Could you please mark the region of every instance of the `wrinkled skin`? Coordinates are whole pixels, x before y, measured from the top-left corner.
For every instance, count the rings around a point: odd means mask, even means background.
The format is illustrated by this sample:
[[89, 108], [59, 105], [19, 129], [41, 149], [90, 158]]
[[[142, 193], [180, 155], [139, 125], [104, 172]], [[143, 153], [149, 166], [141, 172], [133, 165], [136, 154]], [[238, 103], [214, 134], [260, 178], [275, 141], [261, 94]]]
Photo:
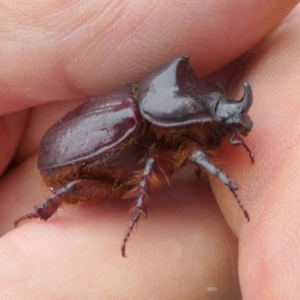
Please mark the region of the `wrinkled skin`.
[[[0, 214], [2, 238], [0, 242], [0, 299], [119, 299], [240, 299], [297, 299], [300, 293], [300, 252], [299, 159], [299, 118], [298, 113], [300, 89], [300, 5], [290, 13], [297, 1], [249, 1], [236, 2], [204, 1], [155, 1], [150, 3], [133, 1], [100, 1], [96, 3], [51, 1], [1, 4], [0, 13], [0, 80], [1, 146], [0, 169], [3, 173], [14, 156], [14, 166], [0, 178]], [[239, 147], [233, 148], [226, 144], [219, 149], [220, 165], [240, 186], [239, 194], [250, 214], [252, 220], [247, 223], [229, 192], [218, 180], [211, 179], [212, 191], [208, 182], [197, 179], [187, 171], [177, 175], [173, 182], [174, 188], [166, 187], [152, 194], [148, 220], [141, 220], [128, 245], [128, 259], [120, 256], [120, 245], [131, 215], [127, 214], [130, 202], [114, 200], [68, 207], [46, 222], [36, 220], [27, 223], [16, 230], [12, 230], [14, 219], [27, 212], [31, 206], [43, 202], [49, 192], [42, 184], [36, 167], [38, 143], [46, 129], [65, 113], [83, 101], [86, 96], [101, 93], [122, 85], [135, 82], [155, 67], [173, 58], [188, 53], [197, 74], [203, 76], [216, 72], [211, 77], [228, 87], [233, 97], [241, 94], [241, 82], [246, 79], [253, 86], [254, 98], [251, 114], [255, 126], [246, 141], [256, 155], [256, 165], [250, 165], [248, 156]], [[263, 40], [253, 51], [247, 51], [261, 40]], [[242, 59], [230, 63], [243, 53]], [[216, 204], [216, 198], [225, 218]], [[262, 39], [273, 30], [268, 38]]]

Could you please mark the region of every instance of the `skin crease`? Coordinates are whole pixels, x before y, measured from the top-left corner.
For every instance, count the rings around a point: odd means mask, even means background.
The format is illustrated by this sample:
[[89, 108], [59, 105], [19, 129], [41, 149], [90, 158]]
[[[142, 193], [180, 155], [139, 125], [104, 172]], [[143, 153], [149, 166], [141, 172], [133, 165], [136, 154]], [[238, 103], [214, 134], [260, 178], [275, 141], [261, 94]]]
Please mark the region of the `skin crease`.
[[[0, 2], [0, 100], [0, 142], [1, 148], [0, 169], [3, 173], [14, 156], [14, 166], [0, 178], [0, 216], [2, 237], [0, 243], [0, 299], [242, 299], [299, 299], [300, 262], [299, 179], [299, 123], [298, 110], [300, 78], [300, 9], [299, 5], [290, 13], [297, 1], [260, 1], [178, 1], [152, 1], [148, 4], [144, 1], [100, 1], [93, 3], [82, 1], [48, 1]], [[50, 192], [42, 185], [36, 166], [38, 144], [44, 132], [62, 115], [83, 101], [88, 95], [99, 94], [119, 86], [134, 82], [159, 65], [184, 54], [191, 55], [191, 64], [200, 77], [221, 69], [213, 76], [228, 86], [233, 97], [240, 98], [241, 82], [245, 79], [251, 83], [254, 93], [254, 102], [249, 113], [254, 122], [254, 130], [245, 141], [256, 155], [256, 164], [251, 166], [246, 152], [240, 147], [235, 148], [225, 143], [218, 152], [219, 165], [240, 185], [239, 195], [250, 213], [251, 221], [247, 224], [232, 195], [219, 181], [211, 179], [214, 195], [207, 182], [198, 179], [186, 169], [173, 180], [173, 188], [166, 187], [152, 194], [148, 220], [141, 219], [138, 230], [133, 233], [127, 249], [128, 259], [122, 258], [120, 252], [122, 239], [131, 216], [127, 212], [131, 202], [114, 200], [67, 207], [47, 222], [37, 221], [28, 222], [16, 230], [12, 230], [13, 221], [22, 214], [30, 212], [33, 205], [43, 202]], [[264, 38], [269, 32], [273, 32], [250, 52], [249, 49]], [[223, 217], [214, 199], [218, 201], [227, 221]], [[243, 57], [224, 67], [243, 53]]]

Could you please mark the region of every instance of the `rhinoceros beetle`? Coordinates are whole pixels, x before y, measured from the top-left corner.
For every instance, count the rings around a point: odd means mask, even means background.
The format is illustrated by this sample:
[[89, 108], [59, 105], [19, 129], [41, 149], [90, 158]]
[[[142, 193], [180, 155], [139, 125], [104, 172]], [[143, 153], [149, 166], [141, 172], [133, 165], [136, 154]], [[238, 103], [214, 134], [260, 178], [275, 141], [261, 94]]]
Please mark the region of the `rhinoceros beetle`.
[[243, 206], [236, 192], [238, 187], [233, 180], [213, 164], [207, 151], [219, 146], [223, 138], [227, 139], [231, 145], [243, 145], [253, 162], [255, 157], [241, 138], [251, 131], [253, 124], [248, 114], [252, 101], [252, 91], [249, 83], [244, 82], [244, 95], [238, 102], [228, 98], [222, 86], [214, 82], [204, 82], [198, 79], [191, 68], [188, 56], [183, 56], [161, 66], [136, 84], [120, 88], [91, 99], [70, 112], [50, 128], [43, 137], [39, 148], [38, 167], [45, 183], [50, 189], [52, 193], [44, 203], [36, 206], [34, 212], [23, 216], [15, 221], [15, 227], [22, 220], [32, 218], [48, 219], [56, 212], [62, 202], [75, 203], [96, 197], [100, 198], [105, 196], [136, 199], [134, 207], [136, 212], [129, 226], [121, 247], [121, 253], [125, 257], [126, 245], [131, 232], [142, 214], [147, 215], [148, 192], [163, 182], [168, 182], [171, 175], [189, 162], [215, 176], [229, 188], [248, 221], [250, 216]]

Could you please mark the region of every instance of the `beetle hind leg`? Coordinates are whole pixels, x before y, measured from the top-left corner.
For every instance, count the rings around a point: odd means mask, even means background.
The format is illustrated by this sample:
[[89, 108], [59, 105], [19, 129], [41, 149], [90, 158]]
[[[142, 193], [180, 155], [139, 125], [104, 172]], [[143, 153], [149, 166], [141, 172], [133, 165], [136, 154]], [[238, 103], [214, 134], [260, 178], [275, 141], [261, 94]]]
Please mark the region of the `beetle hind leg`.
[[142, 213], [147, 217], [148, 195], [149, 186], [150, 186], [151, 177], [155, 168], [155, 160], [152, 158], [148, 158], [146, 162], [143, 174], [141, 180], [139, 184], [139, 194], [136, 202], [134, 206], [135, 210], [137, 211], [130, 224], [124, 238], [121, 248], [121, 252], [123, 257], [126, 257], [126, 246], [131, 233], [134, 227], [138, 222], [141, 214]]
[[[79, 198], [91, 199], [95, 198], [99, 196], [103, 196], [110, 191], [107, 184], [94, 180], [89, 180], [81, 179], [79, 180], [75, 180], [71, 182], [59, 189], [54, 193], [48, 197], [47, 201], [39, 205], [35, 206], [35, 212], [30, 213], [20, 217], [14, 223], [14, 227], [17, 227], [20, 222], [27, 219], [38, 218], [46, 221], [56, 212], [61, 205], [63, 201], [71, 203], [77, 203]], [[116, 191], [115, 194], [119, 194]], [[73, 201], [69, 200], [72, 199]]]
[[238, 187], [234, 181], [226, 174], [221, 170], [216, 167], [210, 160], [208, 155], [204, 152], [199, 150], [196, 150], [191, 154], [190, 159], [194, 164], [204, 169], [209, 173], [220, 179], [222, 183], [226, 185], [229, 189], [235, 198], [239, 206], [242, 210], [249, 223], [250, 220], [249, 214], [247, 211], [244, 207], [236, 192], [238, 189]]
[[45, 221], [51, 217], [57, 210], [61, 204], [64, 198], [56, 195], [58, 194], [54, 194], [49, 197], [47, 201], [46, 201], [40, 205], [35, 206], [35, 212], [30, 213], [22, 216], [16, 220], [14, 222], [14, 227], [16, 228], [20, 222], [27, 219], [38, 218], [45, 220]]

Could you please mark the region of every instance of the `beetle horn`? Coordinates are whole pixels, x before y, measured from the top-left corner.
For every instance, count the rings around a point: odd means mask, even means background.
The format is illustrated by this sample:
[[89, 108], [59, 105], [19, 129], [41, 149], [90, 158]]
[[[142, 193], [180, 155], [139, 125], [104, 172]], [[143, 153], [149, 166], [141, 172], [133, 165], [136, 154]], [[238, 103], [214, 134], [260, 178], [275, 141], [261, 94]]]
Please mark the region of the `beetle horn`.
[[240, 104], [242, 104], [244, 114], [245, 113], [249, 110], [249, 109], [253, 102], [253, 96], [251, 87], [249, 83], [248, 82], [244, 82], [243, 84], [244, 88], [244, 94], [240, 101], [237, 102]]

